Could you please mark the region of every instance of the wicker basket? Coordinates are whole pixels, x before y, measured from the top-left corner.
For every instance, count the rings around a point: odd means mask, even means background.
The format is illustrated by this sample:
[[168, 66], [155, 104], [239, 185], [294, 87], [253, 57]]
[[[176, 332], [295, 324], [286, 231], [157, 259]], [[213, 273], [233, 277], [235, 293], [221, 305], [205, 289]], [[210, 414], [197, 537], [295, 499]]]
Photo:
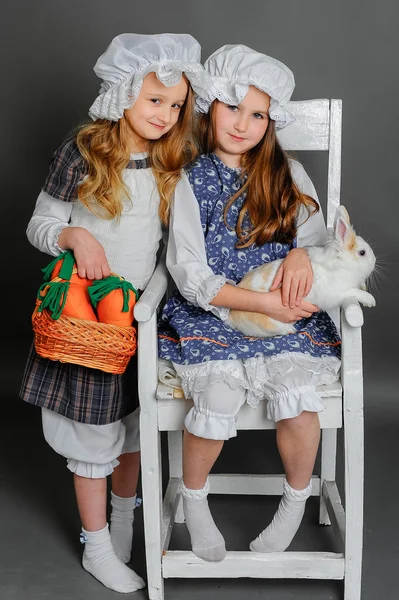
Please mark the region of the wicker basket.
[[[42, 301], [38, 298], [32, 317], [35, 349], [40, 356], [54, 360], [81, 365], [115, 374], [121, 374], [125, 371], [130, 359], [136, 353], [136, 329], [132, 326], [119, 326], [105, 323], [89, 321], [76, 318], [60, 316], [57, 320], [53, 319], [47, 309], [38, 312]], [[45, 296], [47, 288], [41, 292], [41, 298]], [[51, 281], [63, 281], [57, 277]]]

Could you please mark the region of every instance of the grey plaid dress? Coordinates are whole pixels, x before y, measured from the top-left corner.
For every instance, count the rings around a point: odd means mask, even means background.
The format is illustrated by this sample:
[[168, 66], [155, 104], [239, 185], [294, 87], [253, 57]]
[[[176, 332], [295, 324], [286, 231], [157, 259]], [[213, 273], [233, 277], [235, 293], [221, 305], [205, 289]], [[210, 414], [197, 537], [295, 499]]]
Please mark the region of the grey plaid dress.
[[[136, 359], [132, 358], [124, 375], [114, 375], [99, 370], [43, 358], [38, 355], [32, 345], [25, 369], [19, 396], [28, 403], [55, 411], [66, 417], [82, 423], [100, 425], [112, 423], [133, 412], [138, 405]], [[52, 197], [65, 202], [71, 202], [77, 199], [77, 187], [87, 173], [86, 164], [77, 147], [75, 138], [68, 138], [55, 153], [51, 162], [48, 176], [42, 190]], [[126, 168], [141, 169], [150, 168], [149, 162], [147, 158], [140, 160], [131, 160]]]

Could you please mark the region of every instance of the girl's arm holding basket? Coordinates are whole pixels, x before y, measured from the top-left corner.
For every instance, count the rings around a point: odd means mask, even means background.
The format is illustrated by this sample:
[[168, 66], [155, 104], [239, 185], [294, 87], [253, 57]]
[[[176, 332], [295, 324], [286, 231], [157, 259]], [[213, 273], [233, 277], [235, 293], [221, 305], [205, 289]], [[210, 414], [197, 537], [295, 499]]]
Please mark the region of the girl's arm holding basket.
[[102, 246], [90, 232], [83, 228], [69, 226], [69, 221], [72, 210], [72, 203], [57, 199], [42, 191], [37, 200], [35, 209], [27, 227], [27, 236], [31, 244], [42, 252], [56, 256], [66, 249], [73, 249], [78, 269], [78, 275], [83, 278], [94, 279], [101, 279], [109, 275], [111, 271]]
[[75, 258], [79, 277], [90, 279], [101, 279], [110, 275], [111, 271], [103, 247], [93, 235], [86, 229], [79, 227], [65, 227], [59, 235], [58, 242], [59, 246], [64, 250], [69, 249], [73, 251]]

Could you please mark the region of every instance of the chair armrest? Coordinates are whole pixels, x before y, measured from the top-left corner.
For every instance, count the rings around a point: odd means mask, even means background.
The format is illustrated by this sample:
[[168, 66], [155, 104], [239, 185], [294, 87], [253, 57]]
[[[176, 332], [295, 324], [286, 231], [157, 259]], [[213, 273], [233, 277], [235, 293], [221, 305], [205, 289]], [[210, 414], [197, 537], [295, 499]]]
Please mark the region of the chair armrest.
[[156, 310], [158, 305], [166, 293], [168, 280], [168, 274], [166, 266], [166, 252], [165, 249], [161, 256], [158, 264], [153, 274], [149, 283], [134, 308], [134, 318], [139, 322], [145, 322], [149, 321]]
[[364, 319], [362, 310], [358, 301], [353, 297], [344, 300], [341, 309], [342, 312], [345, 316], [346, 321], [348, 325], [355, 328], [360, 327], [364, 324]]

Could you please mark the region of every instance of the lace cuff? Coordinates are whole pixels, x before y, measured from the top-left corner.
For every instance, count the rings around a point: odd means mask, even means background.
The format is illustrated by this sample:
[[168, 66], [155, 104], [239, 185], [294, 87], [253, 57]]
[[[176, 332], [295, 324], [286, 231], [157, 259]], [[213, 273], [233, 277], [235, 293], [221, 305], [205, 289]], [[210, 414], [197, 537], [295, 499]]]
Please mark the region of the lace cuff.
[[197, 302], [199, 307], [211, 312], [224, 321], [228, 318], [230, 310], [225, 307], [212, 306], [210, 303], [216, 296], [221, 289], [226, 283], [235, 285], [234, 281], [228, 280], [221, 276], [216, 275], [208, 278], [201, 283], [198, 289], [197, 296]]
[[109, 476], [120, 463], [117, 459], [112, 460], [108, 463], [104, 464], [91, 463], [80, 461], [73, 459], [67, 459], [67, 467], [70, 471], [79, 476], [92, 479], [100, 479]]
[[51, 232], [49, 239], [49, 244], [51, 249], [55, 251], [52, 254], [57, 255], [65, 251], [65, 249], [63, 249], [59, 246], [58, 241], [59, 237], [61, 233], [65, 228], [69, 227], [69, 225], [60, 224], [56, 226], [55, 226], [53, 230]]
[[213, 413], [213, 412], [195, 405], [187, 415], [184, 422], [186, 428], [189, 433], [201, 438], [216, 440], [227, 440], [237, 435], [236, 422], [236, 416], [230, 416]]
[[307, 499], [311, 495], [312, 489], [312, 479], [307, 487], [302, 490], [296, 490], [289, 485], [286, 479], [284, 479], [283, 486], [283, 491], [286, 496], [291, 500], [296, 501], [302, 501]]
[[303, 386], [299, 388], [284, 391], [268, 389], [267, 418], [276, 422], [287, 419], [291, 419], [297, 417], [304, 411], [313, 412], [317, 413], [322, 412], [325, 408], [313, 386]]
[[204, 498], [208, 495], [210, 488], [209, 480], [208, 477], [203, 488], [198, 490], [193, 490], [188, 488], [187, 489], [182, 480], [181, 484], [181, 493], [183, 497], [189, 500], [200, 500]]

